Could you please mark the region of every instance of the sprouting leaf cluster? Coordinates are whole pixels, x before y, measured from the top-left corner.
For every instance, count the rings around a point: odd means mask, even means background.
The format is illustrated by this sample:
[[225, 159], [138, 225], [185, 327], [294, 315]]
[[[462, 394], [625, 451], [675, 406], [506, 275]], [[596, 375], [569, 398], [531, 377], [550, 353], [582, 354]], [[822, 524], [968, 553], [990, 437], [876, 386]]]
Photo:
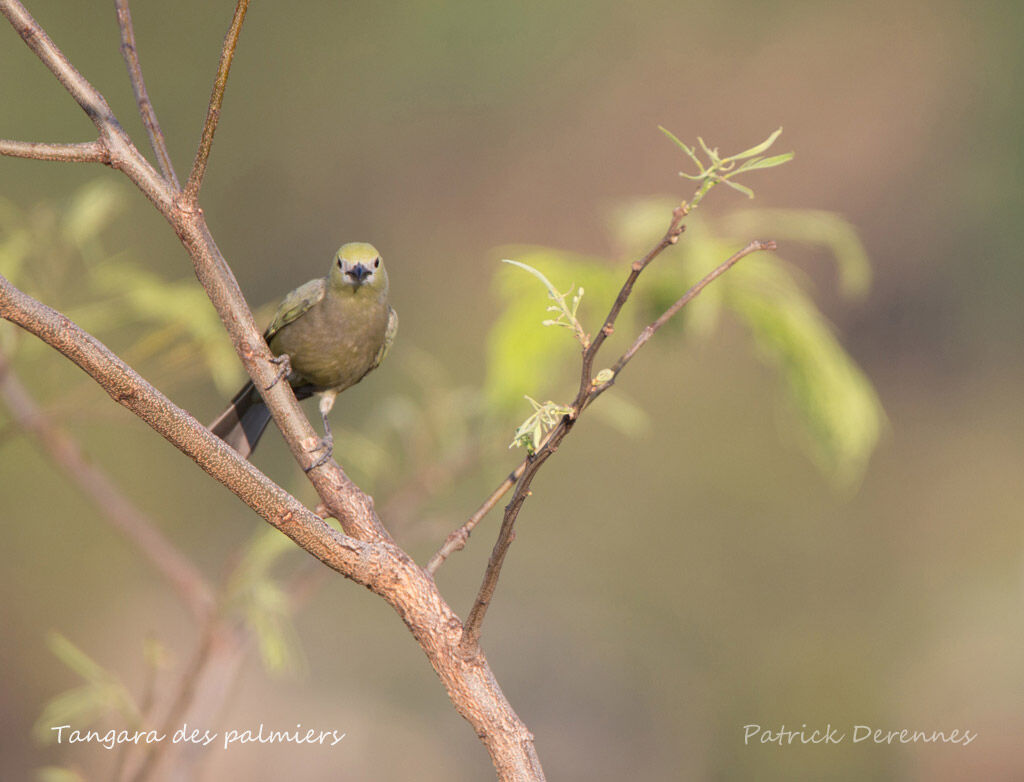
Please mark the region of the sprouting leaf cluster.
[[547, 311], [556, 313], [556, 318], [542, 321], [543, 326], [562, 326], [572, 330], [577, 340], [585, 350], [589, 346], [591, 340], [576, 316], [584, 293], [584, 288], [579, 287], [573, 295], [570, 303], [566, 298], [572, 290], [564, 294], [560, 293], [544, 275], [537, 269], [527, 264], [505, 258], [503, 262], [519, 267], [539, 279], [546, 288], [550, 298], [554, 303], [548, 306]]
[[752, 198], [755, 194], [752, 189], [734, 180], [738, 175], [782, 165], [794, 157], [794, 153], [790, 152], [771, 156], [763, 155], [774, 143], [782, 132], [781, 126], [764, 141], [740, 153], [722, 157], [717, 147], [710, 148], [702, 138], [698, 136], [698, 145], [708, 160], [702, 161], [695, 147], [688, 146], [667, 129], [659, 126], [660, 130], [680, 148], [684, 151], [697, 167], [697, 174], [690, 174], [680, 171], [680, 176], [700, 183], [696, 192], [688, 204], [683, 205], [689, 211], [695, 209], [707, 193], [717, 184], [722, 183]]
[[524, 447], [529, 454], [533, 454], [542, 442], [545, 434], [549, 431], [566, 415], [571, 414], [571, 409], [567, 406], [556, 403], [550, 400], [542, 404], [528, 395], [524, 395], [533, 408], [533, 412], [516, 430], [512, 441], [508, 447]]

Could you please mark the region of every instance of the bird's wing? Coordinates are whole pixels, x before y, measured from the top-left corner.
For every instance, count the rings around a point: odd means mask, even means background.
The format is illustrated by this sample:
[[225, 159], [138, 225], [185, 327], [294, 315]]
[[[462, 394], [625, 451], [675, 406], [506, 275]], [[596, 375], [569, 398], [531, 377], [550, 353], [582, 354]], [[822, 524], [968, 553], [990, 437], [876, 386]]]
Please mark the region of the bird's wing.
[[397, 313], [394, 309], [389, 307], [389, 318], [386, 330], [384, 341], [375, 358], [371, 369], [378, 367], [386, 356], [395, 338], [398, 328], [398, 317]]
[[285, 297], [264, 334], [265, 341], [269, 342], [277, 332], [287, 325], [295, 321], [307, 312], [324, 298], [326, 290], [326, 279], [318, 278], [310, 281], [296, 288]]

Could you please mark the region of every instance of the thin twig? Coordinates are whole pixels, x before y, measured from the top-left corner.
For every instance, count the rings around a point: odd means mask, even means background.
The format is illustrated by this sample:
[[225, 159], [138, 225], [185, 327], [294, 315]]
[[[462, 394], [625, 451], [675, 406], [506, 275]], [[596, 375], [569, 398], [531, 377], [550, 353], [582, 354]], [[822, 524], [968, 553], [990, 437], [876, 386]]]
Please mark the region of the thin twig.
[[0, 139], [0, 154], [7, 156], [50, 161], [69, 162], [97, 162], [109, 164], [110, 156], [106, 146], [100, 141], [95, 141], [79, 143], [61, 143], [27, 142], [14, 140]]
[[716, 267], [691, 288], [650, 325], [644, 328], [637, 338], [612, 367], [613, 378], [592, 390], [588, 397], [591, 400], [613, 383], [615, 377], [637, 352], [653, 335], [694, 298], [709, 284], [745, 257], [757, 251], [775, 251], [776, 242], [755, 240]]
[[237, 0], [235, 12], [223, 45], [218, 70], [211, 95], [201, 138], [191, 172], [184, 191], [186, 202], [192, 204], [196, 203], [207, 165], [214, 134], [218, 125], [226, 84], [243, 22], [250, 0]]
[[642, 258], [632, 264], [629, 275], [620, 290], [601, 328], [584, 352], [582, 360], [580, 386], [573, 407], [578, 414], [584, 399], [590, 390], [593, 364], [597, 353], [605, 341], [614, 331], [614, 326], [619, 314], [632, 292], [635, 282], [644, 269], [667, 248], [676, 244], [686, 227], [681, 222], [687, 214], [686, 207], [680, 206], [673, 210], [669, 226], [661, 240]]
[[[598, 396], [613, 384], [619, 372], [655, 333], [714, 280], [746, 256], [756, 251], [775, 249], [775, 242], [754, 241], [726, 260], [692, 287], [653, 323], [645, 328], [633, 344], [614, 365], [612, 378], [596, 385], [591, 374], [595, 356], [602, 343], [613, 331], [615, 321], [629, 297], [638, 276], [664, 249], [676, 243], [684, 228], [681, 222], [686, 213], [681, 207], [675, 210], [668, 229], [659, 243], [643, 258], [635, 262], [598, 335], [584, 352], [581, 370], [581, 386], [571, 411], [549, 433], [543, 444], [526, 460], [511, 500], [506, 507], [502, 524], [472, 609], [464, 625], [463, 645], [470, 648], [478, 644], [483, 620], [494, 594], [505, 557], [515, 536], [514, 525], [530, 491], [530, 486], [539, 469], [556, 450], [572, 428], [585, 408]], [[508, 482], [507, 478], [498, 491], [503, 493]], [[449, 537], [460, 532], [462, 527]]]
[[116, 13], [121, 34], [121, 44], [120, 49], [126, 65], [141, 118], [146, 130], [163, 176], [170, 182], [176, 192], [180, 190], [180, 185], [170, 157], [162, 130], [146, 88], [136, 46], [133, 25], [128, 0], [115, 0]]
[[479, 523], [498, 503], [501, 499], [515, 484], [527, 466], [527, 459], [514, 469], [471, 516], [468, 520], [449, 534], [444, 543], [428, 562], [425, 569], [432, 577], [450, 555], [464, 548], [472, 531]]
[[110, 524], [135, 545], [152, 566], [171, 583], [196, 619], [206, 621], [214, 607], [213, 590], [200, 572], [159, 530], [155, 522], [125, 496], [102, 470], [86, 460], [76, 442], [52, 422], [37, 405], [20, 381], [4, 355], [0, 352], [0, 394], [18, 427], [31, 434], [44, 451], [93, 502]]
[[53, 73], [69, 93], [89, 116], [98, 129], [111, 122], [116, 124], [116, 120], [105, 100], [70, 62], [18, 0], [0, 0], [0, 12], [5, 16], [27, 45]]
[[[120, 125], [103, 95], [76, 69], [19, 0], [0, 0], [0, 11], [27, 45], [47, 67], [92, 121], [100, 136], [95, 144], [105, 151], [101, 158], [94, 147], [71, 145], [42, 145], [34, 150], [41, 159], [74, 159], [73, 152], [61, 146], [82, 149], [88, 159], [106, 163], [124, 172], [169, 220], [173, 203], [173, 194], [163, 178], [138, 151]], [[28, 154], [33, 151], [24, 142], [8, 142], [19, 156], [37, 156]], [[70, 158], [53, 158], [46, 155], [54, 151], [59, 155], [72, 154]]]
[[[529, 464], [530, 460], [528, 456], [517, 466], [465, 522], [448, 535], [445, 542], [431, 558], [425, 568], [425, 572], [433, 576], [450, 555], [464, 548], [472, 531], [518, 481]], [[555, 430], [551, 430], [542, 437], [538, 445], [538, 449], [544, 448]]]

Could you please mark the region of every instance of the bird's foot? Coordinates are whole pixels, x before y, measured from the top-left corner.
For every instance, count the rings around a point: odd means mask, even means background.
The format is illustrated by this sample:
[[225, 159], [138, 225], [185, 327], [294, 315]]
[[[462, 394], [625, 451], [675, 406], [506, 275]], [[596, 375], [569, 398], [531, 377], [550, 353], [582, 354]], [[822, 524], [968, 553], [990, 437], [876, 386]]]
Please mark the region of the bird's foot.
[[333, 438], [329, 436], [319, 438], [315, 447], [310, 451], [313, 452], [323, 450], [323, 454], [311, 465], [302, 469], [307, 473], [321, 466], [330, 460], [333, 454]]
[[266, 391], [271, 389], [280, 381], [291, 373], [291, 366], [288, 354], [282, 354], [274, 358], [270, 359], [270, 363], [276, 364], [279, 368], [275, 378], [262, 390]]
[[316, 447], [310, 450], [315, 451], [323, 449], [324, 453], [317, 461], [303, 470], [307, 473], [324, 464], [331, 459], [333, 452], [333, 436], [327, 415], [332, 407], [338, 392], [330, 391], [325, 393], [321, 399], [320, 406], [320, 410], [325, 433], [323, 437], [319, 438]]

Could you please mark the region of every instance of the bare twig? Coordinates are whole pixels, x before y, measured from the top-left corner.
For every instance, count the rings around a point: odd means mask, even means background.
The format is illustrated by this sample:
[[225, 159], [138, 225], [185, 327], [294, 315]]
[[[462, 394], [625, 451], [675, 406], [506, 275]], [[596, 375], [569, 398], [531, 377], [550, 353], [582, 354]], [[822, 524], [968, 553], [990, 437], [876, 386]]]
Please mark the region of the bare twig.
[[121, 36], [121, 52], [126, 64], [139, 112], [161, 171], [176, 191], [181, 189], [168, 151], [164, 136], [146, 88], [136, 46], [133, 25], [128, 0], [114, 0]]
[[104, 144], [98, 141], [78, 143], [59, 143], [27, 142], [12, 140], [0, 139], [0, 154], [7, 156], [64, 162], [92, 162], [109, 163], [109, 154]]
[[158, 526], [120, 491], [105, 473], [84, 458], [76, 442], [54, 424], [41, 410], [21, 383], [4, 355], [0, 353], [0, 394], [18, 427], [32, 435], [52, 461], [61, 468], [94, 503], [110, 524], [134, 544], [153, 567], [172, 584], [196, 619], [206, 621], [214, 606], [213, 591], [205, 578], [159, 530]]
[[5, 16], [27, 45], [54, 74], [59, 81], [88, 115], [99, 130], [101, 124], [116, 121], [106, 102], [74, 67], [18, 0], [0, 0], [0, 12]]
[[432, 577], [450, 555], [464, 548], [472, 531], [479, 523], [498, 503], [521, 476], [527, 465], [526, 459], [519, 466], [508, 475], [505, 479], [470, 517], [467, 521], [448, 535], [444, 543], [428, 562], [425, 569]]
[[[613, 384], [619, 372], [664, 323], [674, 316], [709, 284], [744, 257], [756, 251], [775, 249], [775, 243], [755, 241], [722, 263], [691, 288], [653, 323], [645, 328], [633, 344], [614, 365], [612, 378], [595, 384], [592, 373], [595, 356], [605, 339], [613, 332], [615, 321], [629, 297], [640, 273], [666, 248], [676, 243], [684, 228], [681, 222], [687, 213], [683, 207], [676, 207], [666, 234], [646, 256], [632, 264], [630, 272], [607, 316], [601, 329], [583, 353], [580, 388], [569, 413], [548, 433], [544, 442], [524, 462], [512, 498], [506, 507], [502, 524], [473, 607], [465, 623], [463, 644], [474, 645], [478, 643], [483, 620], [494, 594], [506, 554], [515, 536], [514, 525], [530, 491], [530, 486], [539, 469], [556, 450], [575, 424], [583, 410], [598, 396]], [[506, 490], [511, 480], [507, 479], [488, 500], [492, 507]], [[451, 549], [457, 551], [460, 538], [464, 542], [460, 528], [448, 537], [453, 541]], [[447, 540], [442, 552], [449, 547]]]
[[[104, 97], [92, 85], [70, 62], [18, 0], [0, 0], [0, 14], [4, 15], [29, 47], [50, 70], [87, 115], [97, 129], [100, 137], [94, 142], [104, 153], [90, 147], [80, 147], [90, 161], [102, 162], [123, 171], [146, 195], [163, 214], [168, 215], [172, 209], [173, 193], [160, 175], [137, 150], [117, 120]], [[79, 145], [42, 145], [35, 150], [40, 159], [76, 159], [72, 156], [55, 158], [49, 154], [67, 155], [71, 152], [66, 148]], [[6, 142], [15, 145], [9, 153], [24, 157], [36, 157], [23, 142]], [[6, 151], [0, 145], [0, 152]]]
[[667, 248], [677, 243], [685, 228], [682, 221], [688, 212], [682, 205], [673, 210], [669, 226], [661, 240], [642, 258], [632, 264], [629, 274], [618, 294], [601, 328], [584, 352], [582, 361], [580, 386], [572, 407], [578, 412], [582, 409], [583, 402], [590, 390], [593, 364], [596, 355], [606, 340], [614, 331], [614, 325], [623, 307], [630, 296], [636, 281], [645, 268]]
[[611, 368], [613, 375], [611, 379], [593, 388], [588, 397], [588, 403], [613, 384], [616, 376], [646, 342], [669, 320], [673, 317], [707, 286], [746, 256], [759, 251], [774, 251], [777, 244], [773, 241], [763, 241], [755, 240], [723, 262], [694, 285], [649, 326], [645, 327], [637, 338]]
[[243, 22], [250, 0], [237, 0], [235, 12], [223, 45], [218, 69], [210, 99], [206, 118], [197, 152], [190, 175], [185, 187], [185, 198], [188, 203], [195, 204], [205, 174], [214, 134], [218, 125], [226, 84]]

